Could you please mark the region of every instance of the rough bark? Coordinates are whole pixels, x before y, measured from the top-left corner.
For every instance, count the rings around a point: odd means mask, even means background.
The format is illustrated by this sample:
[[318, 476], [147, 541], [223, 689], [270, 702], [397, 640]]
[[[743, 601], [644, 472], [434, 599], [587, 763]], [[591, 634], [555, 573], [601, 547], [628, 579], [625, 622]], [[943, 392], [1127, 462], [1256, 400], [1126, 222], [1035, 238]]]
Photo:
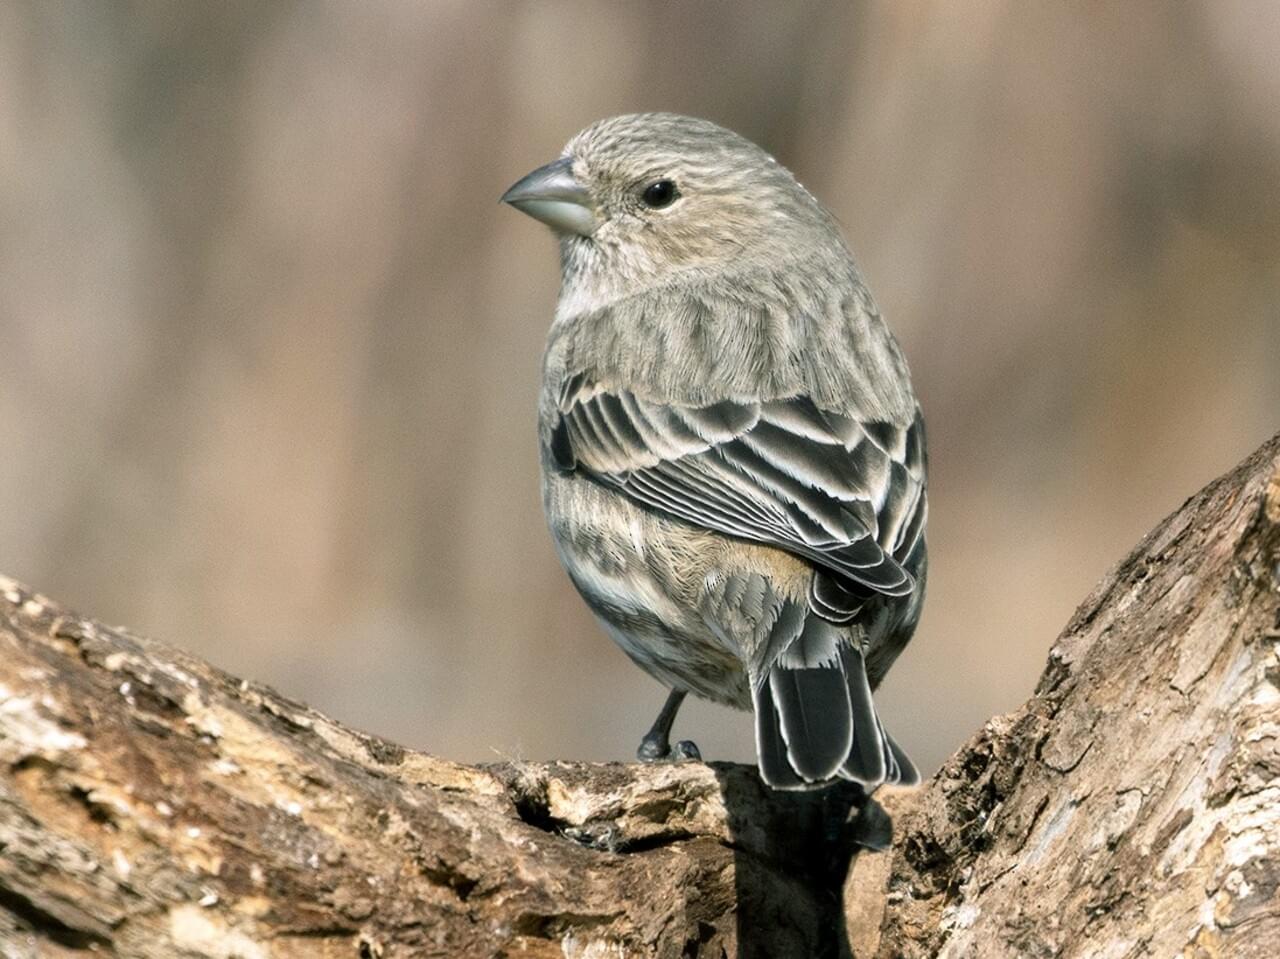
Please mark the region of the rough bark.
[[839, 882], [811, 876], [805, 844], [823, 829], [821, 797], [774, 797], [746, 767], [511, 763], [470, 769], [354, 732], [263, 687], [237, 680], [181, 652], [75, 616], [10, 581], [0, 583], [0, 955], [67, 955], [279, 957], [734, 955], [741, 914], [766, 955], [817, 955], [839, 917]]
[[[883, 916], [860, 933], [861, 954], [886, 956], [1275, 957], [1280, 951], [1280, 442], [1278, 435], [1232, 472], [1207, 487], [1156, 528], [1085, 600], [1053, 647], [1033, 698], [1014, 714], [994, 719], [952, 758], [898, 818], [896, 844], [882, 893]], [[874, 894], [850, 881], [850, 897], [859, 902]], [[851, 876], [874, 867], [862, 860]]]
[[6, 957], [87, 955], [156, 957], [645, 956], [1019, 956], [1272, 955], [1280, 938], [1280, 612], [1280, 440], [1279, 436], [1164, 522], [1087, 599], [1056, 643], [1034, 697], [1014, 715], [994, 719], [922, 789], [879, 797], [895, 818], [895, 843], [885, 852], [860, 851], [840, 888], [855, 840], [877, 835], [877, 806], [852, 816], [853, 795], [772, 794], [749, 768], [731, 765], [509, 764], [470, 768], [423, 755], [348, 729], [257, 684], [239, 681], [175, 649], [82, 619], [12, 581], [0, 580], [0, 954]]

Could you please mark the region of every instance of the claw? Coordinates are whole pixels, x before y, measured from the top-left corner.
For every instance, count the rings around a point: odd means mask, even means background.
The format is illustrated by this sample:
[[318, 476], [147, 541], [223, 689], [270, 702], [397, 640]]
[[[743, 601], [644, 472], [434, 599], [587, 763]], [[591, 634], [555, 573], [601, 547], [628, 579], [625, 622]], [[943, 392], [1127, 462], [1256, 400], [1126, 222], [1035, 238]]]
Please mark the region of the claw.
[[880, 803], [869, 796], [851, 824], [852, 841], [860, 847], [873, 851], [882, 851], [892, 846], [893, 830], [891, 817]]
[[641, 763], [702, 761], [701, 754], [696, 744], [688, 740], [681, 740], [673, 746], [667, 741], [646, 736], [641, 742], [636, 754]]
[[641, 741], [636, 753], [637, 759], [643, 763], [658, 762], [668, 758], [671, 752], [669, 743], [647, 736]]
[[702, 761], [702, 756], [696, 744], [689, 740], [682, 740], [677, 743], [672, 751], [672, 758], [676, 761]]

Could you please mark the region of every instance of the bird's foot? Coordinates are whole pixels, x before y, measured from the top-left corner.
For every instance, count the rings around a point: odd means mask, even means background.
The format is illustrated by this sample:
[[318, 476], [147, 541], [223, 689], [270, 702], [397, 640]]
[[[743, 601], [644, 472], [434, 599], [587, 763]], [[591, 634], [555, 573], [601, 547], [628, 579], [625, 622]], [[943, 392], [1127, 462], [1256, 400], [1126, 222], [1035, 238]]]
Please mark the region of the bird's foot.
[[855, 844], [870, 851], [882, 851], [889, 848], [893, 841], [893, 826], [891, 817], [881, 804], [869, 795], [850, 824], [850, 837]]
[[839, 848], [850, 842], [858, 847], [872, 851], [883, 851], [893, 844], [893, 824], [890, 815], [872, 793], [856, 782], [842, 782], [826, 791], [824, 799], [827, 836], [830, 848]]
[[689, 740], [680, 740], [672, 746], [666, 738], [646, 736], [641, 742], [636, 754], [639, 761], [643, 763], [697, 761], [701, 761], [702, 757], [696, 744]]

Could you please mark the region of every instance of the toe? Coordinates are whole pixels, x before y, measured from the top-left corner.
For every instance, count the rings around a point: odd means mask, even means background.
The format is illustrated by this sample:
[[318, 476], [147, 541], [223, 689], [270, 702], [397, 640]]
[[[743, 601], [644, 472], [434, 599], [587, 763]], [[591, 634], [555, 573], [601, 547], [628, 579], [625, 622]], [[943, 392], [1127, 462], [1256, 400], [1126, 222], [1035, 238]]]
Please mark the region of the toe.
[[866, 804], [862, 806], [851, 825], [853, 843], [872, 851], [881, 851], [891, 846], [893, 833], [891, 818], [881, 804], [873, 799], [868, 798]]
[[678, 761], [701, 761], [701, 754], [696, 744], [688, 740], [682, 740], [677, 743], [672, 751], [672, 758]]
[[659, 742], [655, 740], [646, 739], [641, 742], [636, 752], [637, 759], [643, 763], [649, 763], [661, 761], [670, 758], [670, 749], [668, 744]]

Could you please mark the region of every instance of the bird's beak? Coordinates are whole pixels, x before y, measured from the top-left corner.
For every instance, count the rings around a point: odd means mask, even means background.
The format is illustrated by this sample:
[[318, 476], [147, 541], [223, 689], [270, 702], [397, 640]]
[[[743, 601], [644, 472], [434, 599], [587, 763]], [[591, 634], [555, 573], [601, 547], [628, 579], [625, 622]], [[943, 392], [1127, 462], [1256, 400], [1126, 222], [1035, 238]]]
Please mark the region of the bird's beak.
[[590, 194], [573, 176], [571, 157], [563, 157], [530, 173], [518, 181], [503, 194], [500, 200], [547, 224], [557, 231], [576, 234], [585, 237], [590, 236], [599, 224]]

